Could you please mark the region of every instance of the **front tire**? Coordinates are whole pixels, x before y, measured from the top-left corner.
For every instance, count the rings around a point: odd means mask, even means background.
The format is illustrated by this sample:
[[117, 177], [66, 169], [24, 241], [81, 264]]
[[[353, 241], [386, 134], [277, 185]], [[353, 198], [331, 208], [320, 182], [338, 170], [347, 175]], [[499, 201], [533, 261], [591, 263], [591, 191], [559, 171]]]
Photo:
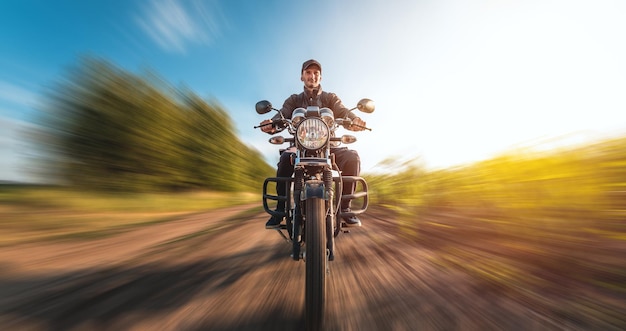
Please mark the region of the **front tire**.
[[324, 318], [326, 283], [326, 219], [325, 200], [316, 197], [307, 199], [306, 204], [306, 224], [305, 235], [306, 249], [305, 312], [305, 321], [307, 330], [321, 330]]

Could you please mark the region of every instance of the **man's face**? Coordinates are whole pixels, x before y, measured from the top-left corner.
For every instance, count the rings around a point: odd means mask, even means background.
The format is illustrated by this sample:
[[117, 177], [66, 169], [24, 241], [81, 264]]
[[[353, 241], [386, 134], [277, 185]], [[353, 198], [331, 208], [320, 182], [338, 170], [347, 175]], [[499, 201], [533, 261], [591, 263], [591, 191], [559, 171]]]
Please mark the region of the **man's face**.
[[301, 79], [304, 83], [305, 86], [310, 89], [317, 88], [319, 87], [321, 79], [321, 72], [320, 70], [317, 66], [313, 65], [311, 66], [310, 66], [302, 72]]

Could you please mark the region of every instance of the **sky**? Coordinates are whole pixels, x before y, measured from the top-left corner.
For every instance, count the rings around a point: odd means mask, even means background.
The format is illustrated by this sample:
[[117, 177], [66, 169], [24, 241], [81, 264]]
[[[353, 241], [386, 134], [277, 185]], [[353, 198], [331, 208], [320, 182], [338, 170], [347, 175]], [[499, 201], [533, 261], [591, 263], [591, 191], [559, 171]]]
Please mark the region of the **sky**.
[[373, 130], [355, 133], [359, 141], [349, 147], [359, 150], [363, 172], [384, 171], [383, 159], [416, 160], [431, 169], [465, 165], [525, 146], [582, 143], [626, 133], [626, 1], [528, 0], [344, 0], [297, 1], [287, 0], [120, 0], [92, 1], [4, 0], [0, 2], [0, 180], [33, 181], [28, 169], [34, 152], [26, 136], [44, 110], [45, 94], [83, 56], [99, 56], [127, 71], [139, 74], [150, 69], [174, 86], [188, 87], [201, 97], [218, 102], [231, 115], [241, 140], [262, 152], [271, 165], [278, 161], [278, 147], [267, 142], [268, 135], [252, 128], [265, 118], [254, 111], [256, 101], [267, 99], [278, 109], [290, 94], [301, 92], [300, 69], [303, 61], [313, 58], [322, 63], [322, 89], [336, 93], [350, 109], [362, 98], [371, 98], [377, 105], [373, 114], [359, 114]]

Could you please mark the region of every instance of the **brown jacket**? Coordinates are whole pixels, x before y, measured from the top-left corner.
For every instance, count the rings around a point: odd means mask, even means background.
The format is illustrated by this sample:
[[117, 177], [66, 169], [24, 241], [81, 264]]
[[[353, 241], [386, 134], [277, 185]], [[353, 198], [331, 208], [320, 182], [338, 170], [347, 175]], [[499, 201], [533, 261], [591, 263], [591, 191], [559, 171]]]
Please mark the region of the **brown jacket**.
[[[345, 107], [339, 97], [334, 93], [322, 91], [321, 85], [318, 90], [314, 91], [313, 95], [308, 95], [306, 90], [299, 94], [293, 94], [285, 100], [283, 106], [280, 110], [284, 117], [290, 119], [294, 110], [301, 107], [306, 109], [307, 106], [318, 106], [321, 108], [326, 107], [332, 110], [335, 118], [346, 118], [346, 116], [351, 119], [356, 117], [349, 109]], [[273, 118], [274, 121], [280, 119], [280, 114], [276, 114]]]

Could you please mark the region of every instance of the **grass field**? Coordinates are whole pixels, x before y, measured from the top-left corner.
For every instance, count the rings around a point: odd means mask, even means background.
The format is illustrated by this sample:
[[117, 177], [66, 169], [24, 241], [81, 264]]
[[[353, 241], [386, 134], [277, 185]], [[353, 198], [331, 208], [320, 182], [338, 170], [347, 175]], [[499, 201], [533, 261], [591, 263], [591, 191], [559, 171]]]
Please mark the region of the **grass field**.
[[[563, 317], [574, 322], [580, 312], [620, 328], [626, 328], [626, 186], [626, 137], [571, 149], [544, 151], [519, 151], [467, 166], [436, 171], [426, 171], [412, 164], [405, 164], [392, 174], [365, 176], [369, 182], [372, 207], [386, 208], [385, 216], [396, 221], [403, 239], [436, 251], [432, 258], [443, 267], [460, 269], [491, 285], [496, 290], [541, 309], [550, 307], [555, 302], [567, 302], [558, 306]], [[239, 204], [260, 202], [259, 195], [244, 193], [113, 194], [85, 192], [61, 188], [0, 186], [0, 246], [43, 240], [80, 240], [113, 234], [137, 226], [171, 220], [181, 215]]]
[[489, 160], [457, 168], [428, 172], [411, 163], [405, 164], [397, 174], [376, 176], [370, 179], [374, 204], [383, 205], [395, 212], [400, 220], [399, 225], [405, 238], [435, 250], [438, 264], [459, 268], [491, 284], [497, 289], [539, 307], [554, 301], [554, 297], [566, 298], [567, 304], [560, 308], [564, 317], [575, 321], [577, 314], [584, 312], [620, 327], [626, 327], [626, 214], [626, 137], [571, 149], [551, 150], [520, 150]]
[[233, 193], [201, 192], [168, 194], [164, 193], [138, 194], [85, 192], [68, 188], [6, 185], [0, 187], [0, 246], [44, 240], [78, 240], [106, 236], [124, 231], [132, 227], [171, 220], [182, 215], [235, 205], [259, 202], [260, 198], [256, 195], [249, 193]]

